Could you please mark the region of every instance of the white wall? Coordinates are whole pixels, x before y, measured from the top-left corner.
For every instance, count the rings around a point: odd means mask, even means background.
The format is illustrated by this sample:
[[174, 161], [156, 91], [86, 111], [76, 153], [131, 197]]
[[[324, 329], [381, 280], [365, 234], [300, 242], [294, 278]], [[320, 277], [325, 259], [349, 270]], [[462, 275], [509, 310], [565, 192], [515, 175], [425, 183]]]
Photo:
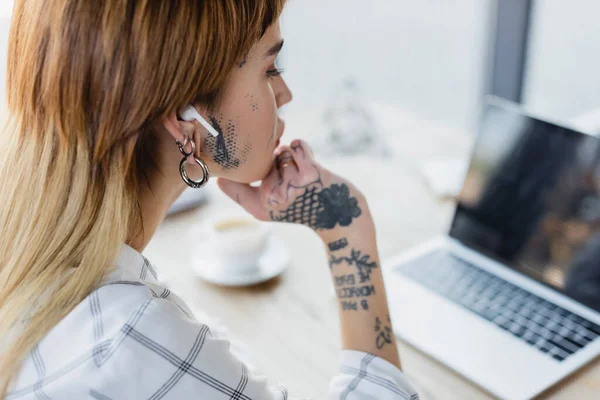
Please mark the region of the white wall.
[[0, 18], [4, 18], [10, 16], [13, 5], [13, 0], [0, 0]]
[[491, 1], [484, 0], [289, 0], [282, 22], [283, 34], [286, 42], [282, 58], [285, 75], [295, 96], [293, 107], [318, 104], [328, 100], [337, 85], [346, 77], [355, 77], [365, 95], [376, 101], [392, 105], [425, 118], [440, 121], [458, 129], [469, 130], [475, 124], [483, 90]]
[[568, 119], [600, 108], [600, 26], [597, 21], [600, 10], [600, 3], [596, 0], [546, 0], [535, 2], [533, 13], [524, 96], [524, 103], [538, 114], [556, 119]]

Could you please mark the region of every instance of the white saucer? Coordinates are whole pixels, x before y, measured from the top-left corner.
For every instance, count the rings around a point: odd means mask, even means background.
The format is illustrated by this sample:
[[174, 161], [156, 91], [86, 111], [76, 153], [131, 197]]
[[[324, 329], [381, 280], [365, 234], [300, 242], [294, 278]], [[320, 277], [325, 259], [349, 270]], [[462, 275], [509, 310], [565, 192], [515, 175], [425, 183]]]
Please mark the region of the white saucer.
[[209, 249], [199, 249], [200, 256], [194, 257], [192, 261], [192, 268], [198, 277], [208, 282], [215, 284], [229, 286], [246, 286], [253, 285], [267, 281], [275, 277], [284, 271], [288, 267], [290, 259], [289, 254], [282, 241], [270, 234], [263, 254], [258, 261], [258, 265], [252, 269], [238, 273], [231, 273], [231, 267], [223, 266], [223, 261]]

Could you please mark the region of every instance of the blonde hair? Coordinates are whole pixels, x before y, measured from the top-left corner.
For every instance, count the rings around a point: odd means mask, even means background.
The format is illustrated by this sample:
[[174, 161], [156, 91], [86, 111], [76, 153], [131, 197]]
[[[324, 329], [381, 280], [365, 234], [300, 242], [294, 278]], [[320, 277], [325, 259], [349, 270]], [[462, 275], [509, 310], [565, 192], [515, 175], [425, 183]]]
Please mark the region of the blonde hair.
[[[0, 138], [0, 278], [0, 398], [4, 397], [24, 358], [45, 335], [95, 288], [113, 265], [122, 243], [130, 243], [143, 227], [137, 198], [141, 180], [152, 163], [151, 127], [165, 115], [192, 101], [215, 108], [231, 71], [281, 13], [285, 0], [114, 0], [92, 1], [60, 0], [16, 0], [10, 28], [7, 70], [8, 119]], [[17, 326], [22, 326], [17, 335], [12, 334]]]

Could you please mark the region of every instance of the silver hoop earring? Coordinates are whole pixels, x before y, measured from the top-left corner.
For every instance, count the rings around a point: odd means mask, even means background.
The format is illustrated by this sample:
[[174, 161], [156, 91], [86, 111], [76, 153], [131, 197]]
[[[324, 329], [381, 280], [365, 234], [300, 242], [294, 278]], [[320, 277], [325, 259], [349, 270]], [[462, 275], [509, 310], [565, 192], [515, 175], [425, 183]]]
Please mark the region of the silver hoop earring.
[[[208, 182], [210, 178], [210, 172], [206, 163], [200, 158], [194, 155], [195, 151], [195, 144], [193, 139], [186, 137], [183, 144], [177, 140], [176, 142], [180, 151], [184, 156], [180, 163], [180, 174], [184, 182], [190, 187], [195, 189], [199, 189], [205, 186]], [[186, 159], [191, 156], [195, 159], [194, 160], [201, 168], [203, 172], [203, 178], [199, 181], [194, 181], [189, 178], [187, 173], [185, 169]], [[191, 152], [189, 153], [185, 151], [185, 147], [188, 141], [191, 142]]]
[[[184, 143], [182, 143], [177, 140], [176, 139], [176, 143], [178, 146], [180, 151], [183, 155], [183, 156], [187, 158], [195, 153], [195, 145], [194, 141], [186, 136], [184, 138]], [[192, 143], [191, 144], [191, 150], [189, 153], [185, 151], [185, 148], [188, 142]]]

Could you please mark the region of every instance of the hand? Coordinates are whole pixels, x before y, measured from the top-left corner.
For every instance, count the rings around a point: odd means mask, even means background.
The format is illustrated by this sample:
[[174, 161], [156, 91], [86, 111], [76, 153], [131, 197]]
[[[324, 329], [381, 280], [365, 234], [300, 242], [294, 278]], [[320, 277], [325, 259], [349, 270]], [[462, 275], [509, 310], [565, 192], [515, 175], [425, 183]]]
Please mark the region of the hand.
[[301, 224], [309, 227], [318, 232], [322, 237], [339, 230], [351, 227], [357, 218], [370, 218], [364, 197], [351, 183], [325, 169], [316, 162], [311, 148], [305, 141], [295, 140], [288, 146], [280, 146], [275, 152], [274, 165], [268, 176], [264, 179], [259, 187], [242, 184], [219, 178], [218, 184], [222, 191], [237, 202], [253, 216], [262, 221], [275, 221]]

